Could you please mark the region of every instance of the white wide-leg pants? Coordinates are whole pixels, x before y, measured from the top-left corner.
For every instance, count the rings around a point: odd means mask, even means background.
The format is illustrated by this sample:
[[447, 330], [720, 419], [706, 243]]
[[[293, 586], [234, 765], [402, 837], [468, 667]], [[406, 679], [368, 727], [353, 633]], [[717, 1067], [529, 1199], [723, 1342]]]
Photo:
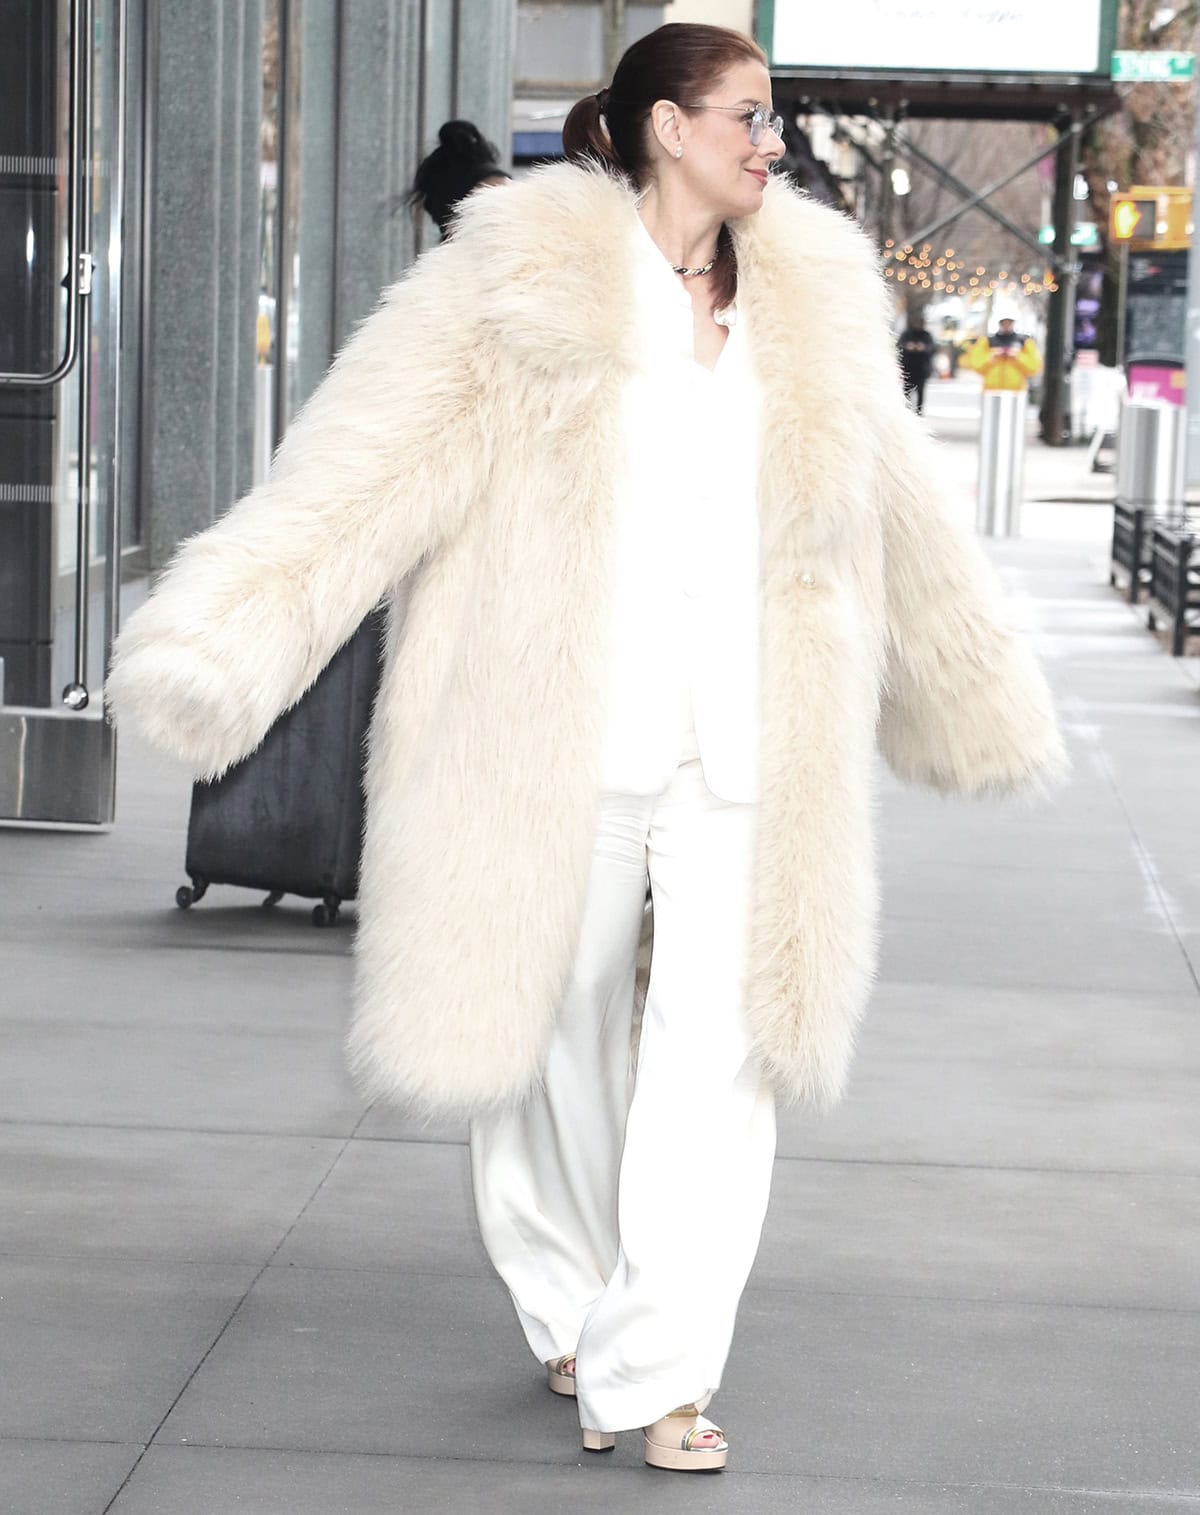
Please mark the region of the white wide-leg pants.
[[[738, 1302], [754, 1258], [767, 1205], [775, 1144], [775, 1103], [751, 1056], [740, 1014], [756, 807], [723, 801], [707, 790], [699, 757], [689, 757], [656, 797], [603, 795], [580, 943], [548, 1056], [543, 1086], [520, 1111], [474, 1121], [470, 1141], [473, 1187], [481, 1233], [492, 1262], [509, 1289], [530, 1347], [540, 1361], [575, 1351], [580, 1423], [610, 1432], [638, 1427], [717, 1390], [730, 1345]], [[654, 903], [654, 950], [636, 1066], [630, 1052], [636, 957], [648, 874]]]

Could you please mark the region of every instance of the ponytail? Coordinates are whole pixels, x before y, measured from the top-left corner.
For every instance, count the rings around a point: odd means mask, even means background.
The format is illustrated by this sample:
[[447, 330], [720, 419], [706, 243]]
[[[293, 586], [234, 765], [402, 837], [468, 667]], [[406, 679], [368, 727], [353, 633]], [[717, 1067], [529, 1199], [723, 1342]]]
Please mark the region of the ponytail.
[[562, 130], [563, 153], [570, 162], [581, 163], [587, 160], [600, 163], [610, 172], [619, 174], [625, 170], [612, 141], [603, 118], [609, 92], [604, 89], [599, 93], [584, 97], [573, 106], [564, 123]]
[[698, 23], [668, 23], [643, 36], [626, 50], [617, 65], [609, 86], [576, 102], [562, 128], [563, 155], [574, 163], [590, 162], [643, 188], [653, 168], [647, 123], [654, 102], [662, 98], [681, 103], [703, 99], [730, 68], [750, 60], [765, 65], [767, 56], [751, 38], [731, 29]]
[[[666, 23], [628, 47], [617, 66], [610, 86], [577, 102], [568, 115], [561, 130], [565, 158], [578, 164], [593, 163], [642, 189], [653, 171], [647, 123], [653, 103], [660, 99], [673, 100], [688, 111], [686, 102], [700, 100], [716, 85], [728, 69], [748, 60], [767, 65], [767, 56], [752, 39], [731, 29], [698, 23]], [[713, 287], [718, 307], [731, 302], [737, 295], [737, 255], [728, 225], [719, 232]]]

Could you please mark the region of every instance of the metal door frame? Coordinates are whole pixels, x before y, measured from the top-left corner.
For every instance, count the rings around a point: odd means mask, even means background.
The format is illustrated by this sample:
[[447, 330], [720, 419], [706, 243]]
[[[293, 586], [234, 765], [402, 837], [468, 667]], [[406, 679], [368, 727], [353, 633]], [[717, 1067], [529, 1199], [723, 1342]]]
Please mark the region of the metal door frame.
[[[68, 247], [67, 315], [63, 357], [51, 370], [38, 374], [0, 374], [0, 383], [20, 387], [45, 387], [71, 379], [79, 384], [73, 675], [62, 691], [59, 708], [0, 705], [0, 824], [107, 826], [114, 818], [116, 737], [89, 685], [88, 609], [92, 580], [90, 556], [92, 517], [91, 473], [92, 189], [94, 165], [95, 0], [70, 0], [71, 71], [67, 225]], [[105, 337], [111, 348], [111, 476], [108, 481], [109, 512], [104, 550], [104, 663], [105, 667], [118, 615], [121, 556], [121, 452], [119, 441], [124, 373], [121, 324], [126, 306], [125, 274], [138, 225], [126, 192], [129, 71], [128, 0], [109, 0], [113, 34], [103, 32], [104, 49], [115, 49], [116, 79], [111, 148], [112, 179], [108, 208], [110, 265]], [[114, 237], [121, 253], [114, 267], [110, 256]]]

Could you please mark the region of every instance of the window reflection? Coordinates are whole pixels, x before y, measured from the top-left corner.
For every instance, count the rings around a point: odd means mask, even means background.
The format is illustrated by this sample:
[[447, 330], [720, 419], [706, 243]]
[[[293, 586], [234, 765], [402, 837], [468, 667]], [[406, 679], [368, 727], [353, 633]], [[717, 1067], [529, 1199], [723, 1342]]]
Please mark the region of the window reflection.
[[276, 390], [278, 307], [278, 242], [280, 107], [280, 39], [281, 0], [263, 0], [262, 103], [260, 123], [258, 260], [259, 280], [255, 335], [256, 356], [254, 448], [253, 479], [257, 484], [266, 477], [278, 435], [275, 398]]
[[283, 166], [283, 186], [280, 222], [279, 278], [280, 282], [280, 318], [284, 331], [284, 383], [280, 422], [281, 431], [299, 408], [302, 399], [298, 379], [298, 367], [301, 323], [299, 226], [302, 204], [303, 118], [301, 95], [302, 65], [300, 44], [303, 34], [303, 0], [286, 0], [285, 61], [281, 84], [281, 159]]
[[[290, 420], [319, 382], [331, 356], [332, 209], [336, 147], [336, 12], [328, 6], [305, 5], [302, 0], [264, 0], [259, 191], [259, 286], [255, 335], [257, 362], [255, 434], [255, 481], [266, 477], [272, 453]], [[320, 221], [303, 214], [305, 204], [327, 208]]]

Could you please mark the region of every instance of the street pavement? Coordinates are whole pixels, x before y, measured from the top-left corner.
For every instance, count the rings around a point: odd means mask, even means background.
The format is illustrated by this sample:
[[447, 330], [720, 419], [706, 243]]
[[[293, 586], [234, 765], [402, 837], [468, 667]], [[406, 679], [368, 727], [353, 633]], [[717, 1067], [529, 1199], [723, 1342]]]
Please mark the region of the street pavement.
[[[464, 1131], [361, 1106], [341, 1065], [353, 922], [319, 931], [296, 900], [267, 913], [248, 892], [216, 888], [189, 913], [177, 911], [189, 790], [182, 775], [128, 741], [121, 743], [118, 823], [105, 835], [0, 830], [0, 1510], [9, 1515], [405, 1515], [409, 1512], [804, 1512], [808, 1515], [1145, 1515], [1200, 1510], [1200, 996], [1196, 972], [1200, 943], [1200, 680], [1191, 661], [1174, 661], [1106, 584], [1109, 507], [1055, 501], [1105, 493], [1078, 450], [1049, 452], [1030, 442], [1024, 538], [992, 549], [1052, 676], [1075, 760], [1073, 782], [1048, 803], [970, 804], [906, 790], [882, 775], [880, 825], [885, 895], [882, 972], [847, 1101], [832, 1116], [784, 1115], [769, 1219], [715, 1414], [734, 1445], [727, 1473], [696, 1478], [645, 1469], [633, 1434], [606, 1457], [579, 1452], [571, 1402], [550, 1396], [482, 1252], [471, 1217]], [[951, 416], [930, 415], [963, 520], [973, 518], [974, 441], [969, 389], [958, 385]], [[679, 1181], [703, 1189], [704, 1133], [681, 1134]]]

